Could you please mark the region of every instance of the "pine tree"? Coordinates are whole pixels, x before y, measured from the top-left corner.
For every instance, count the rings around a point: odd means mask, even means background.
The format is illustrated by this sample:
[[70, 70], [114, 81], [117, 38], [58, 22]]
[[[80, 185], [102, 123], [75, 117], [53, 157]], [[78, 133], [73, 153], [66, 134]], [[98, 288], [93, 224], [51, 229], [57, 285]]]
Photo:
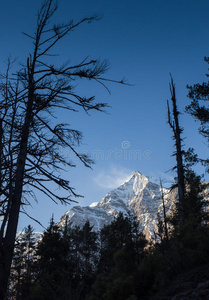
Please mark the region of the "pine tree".
[[139, 258], [140, 254], [140, 249], [145, 247], [146, 243], [146, 240], [142, 233], [140, 233], [139, 228], [139, 224], [134, 216], [130, 215], [125, 217], [121, 211], [118, 216], [112, 222], [112, 223], [103, 227], [100, 234], [101, 238], [100, 253], [99, 272], [107, 272], [113, 267], [114, 263], [114, 254], [118, 251], [124, 247], [131, 249], [132, 253], [134, 253], [135, 257]]
[[98, 262], [98, 243], [97, 239], [98, 239], [97, 233], [93, 231], [93, 227], [90, 224], [88, 220], [84, 225], [80, 233], [81, 233], [81, 242], [79, 251], [82, 258], [82, 270], [81, 268], [82, 276], [82, 280], [81, 278], [82, 283], [81, 296], [79, 299], [85, 299], [85, 295], [89, 292], [90, 288], [96, 277], [97, 266]]
[[[188, 97], [191, 101], [191, 103], [190, 104], [186, 106], [186, 110], [190, 115], [194, 117], [194, 119], [200, 122], [199, 132], [206, 140], [209, 146], [209, 109], [208, 105], [209, 97], [209, 81], [207, 81], [200, 84], [198, 83], [193, 85], [187, 86], [188, 90]], [[209, 159], [205, 159], [196, 157], [196, 161], [197, 159], [201, 162], [207, 167], [207, 171], [209, 171], [208, 164], [209, 166]], [[207, 64], [209, 64], [209, 57], [205, 57], [204, 59]], [[208, 74], [205, 75], [208, 77]]]
[[142, 261], [145, 254], [145, 249], [147, 242], [144, 235], [139, 232], [139, 224], [132, 215], [126, 216], [119, 212], [119, 216], [109, 225], [105, 226], [101, 231], [101, 237], [102, 241], [101, 246], [101, 255], [99, 267], [99, 275], [92, 287], [91, 292], [87, 298], [89, 300], [108, 300], [115, 299], [122, 300], [131, 299], [135, 300], [139, 298], [136, 295], [136, 286], [138, 285], [137, 278], [137, 271]]
[[201, 182], [201, 176], [196, 175], [194, 171], [191, 169], [187, 169], [185, 173], [186, 185], [185, 200], [183, 209], [184, 213], [184, 217], [186, 221], [192, 224], [193, 228], [206, 224], [207, 224], [208, 220], [208, 208], [207, 210], [208, 204], [208, 195], [207, 188], [208, 184]]
[[120, 249], [127, 243], [131, 241], [131, 225], [130, 221], [128, 217], [124, 217], [122, 213], [120, 212], [117, 218], [110, 223], [112, 224], [106, 225], [101, 229], [100, 236], [100, 241], [101, 243], [100, 248], [101, 254], [99, 266], [99, 269], [104, 271], [105, 272], [109, 270], [112, 267], [113, 263], [113, 257], [116, 252]]
[[97, 235], [87, 221], [82, 228], [66, 223], [63, 229], [59, 229], [52, 219], [48, 228], [39, 242], [36, 253], [37, 262], [36, 263], [37, 272], [36, 279], [31, 290], [32, 299], [55, 299], [78, 300], [85, 299], [86, 295], [95, 279], [97, 267], [97, 247], [98, 249]]
[[68, 245], [64, 239], [62, 239], [61, 232], [55, 224], [52, 217], [50, 224], [48, 228], [39, 242], [36, 252], [37, 260], [36, 265], [37, 273], [37, 277], [33, 286], [31, 293], [33, 295], [33, 299], [65, 299], [62, 292], [65, 292], [64, 288], [68, 282], [68, 277], [66, 276], [68, 267]]
[[10, 279], [10, 298], [20, 300], [27, 299], [31, 284], [32, 284], [35, 276], [34, 271], [34, 258], [35, 246], [36, 240], [34, 234], [34, 229], [29, 225], [23, 232], [19, 233], [16, 243], [13, 261], [11, 274]]
[[90, 287], [95, 279], [96, 275], [97, 266], [98, 260], [98, 237], [97, 233], [92, 230], [94, 228], [90, 226], [90, 224], [88, 220], [82, 228], [76, 226], [72, 228], [71, 234], [72, 244], [74, 245], [74, 249], [71, 256], [75, 262], [75, 269], [73, 279], [73, 299], [78, 300], [85, 299], [86, 295], [89, 291]]

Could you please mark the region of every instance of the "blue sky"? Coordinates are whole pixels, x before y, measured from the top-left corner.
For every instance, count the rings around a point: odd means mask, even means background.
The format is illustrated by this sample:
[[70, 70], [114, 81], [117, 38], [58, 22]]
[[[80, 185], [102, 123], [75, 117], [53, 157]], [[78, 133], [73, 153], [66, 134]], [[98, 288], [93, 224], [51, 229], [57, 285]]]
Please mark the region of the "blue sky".
[[[78, 200], [80, 205], [86, 205], [99, 200], [109, 191], [124, 181], [136, 170], [146, 175], [171, 179], [175, 174], [166, 172], [174, 166], [175, 160], [171, 156], [173, 149], [172, 133], [166, 122], [166, 100], [170, 98], [169, 89], [170, 71], [175, 81], [179, 108], [183, 112], [188, 102], [186, 85], [206, 81], [207, 65], [203, 60], [204, 56], [209, 56], [209, 20], [208, 16], [209, 2], [201, 0], [164, 0], [88, 0], [60, 0], [58, 10], [55, 16], [56, 21], [61, 22], [71, 19], [78, 20], [93, 13], [98, 13], [103, 16], [100, 21], [83, 25], [76, 30], [54, 50], [61, 55], [57, 59], [58, 63], [69, 59], [74, 65], [87, 56], [94, 58], [108, 59], [111, 67], [105, 77], [121, 80], [124, 76], [133, 86], [123, 86], [115, 84], [110, 84], [111, 95], [101, 86], [86, 82], [77, 83], [77, 90], [85, 95], [96, 95], [97, 101], [106, 102], [111, 106], [106, 114], [93, 112], [90, 117], [83, 112], [60, 115], [59, 117], [70, 123], [72, 127], [83, 132], [83, 142], [78, 150], [89, 153], [96, 160], [92, 170], [86, 168], [77, 161], [77, 168], [67, 170], [65, 176], [84, 198]], [[4, 62], [9, 54], [20, 62], [25, 62], [28, 54], [32, 49], [31, 40], [22, 35], [23, 31], [31, 35], [35, 30], [36, 20], [36, 13], [42, 1], [10, 0], [0, 2], [0, 38], [1, 42], [0, 53], [0, 66], [3, 71], [5, 67]], [[28, 208], [28, 212], [46, 227], [53, 212], [56, 222], [60, 216], [72, 206], [55, 205], [43, 196], [38, 195], [38, 204], [32, 201], [32, 207]], [[206, 156], [208, 150], [198, 133], [198, 125], [190, 116], [182, 115], [180, 121], [185, 130], [185, 148], [194, 147], [201, 156]], [[41, 230], [40, 226], [21, 215], [19, 229], [31, 223], [37, 230]], [[71, 153], [63, 150], [63, 155], [73, 158]]]

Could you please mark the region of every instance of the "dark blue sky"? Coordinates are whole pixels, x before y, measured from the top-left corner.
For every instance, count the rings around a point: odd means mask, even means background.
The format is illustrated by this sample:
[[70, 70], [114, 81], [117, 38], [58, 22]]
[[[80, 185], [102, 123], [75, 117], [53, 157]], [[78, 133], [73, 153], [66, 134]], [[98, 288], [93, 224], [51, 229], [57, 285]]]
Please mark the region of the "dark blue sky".
[[[111, 68], [106, 76], [115, 79], [120, 79], [125, 76], [130, 83], [135, 85], [131, 87], [110, 84], [111, 95], [101, 86], [82, 81], [77, 86], [77, 90], [85, 95], [95, 94], [98, 101], [106, 102], [111, 106], [107, 114], [93, 113], [89, 117], [83, 112], [61, 115], [62, 120], [69, 122], [73, 128], [81, 130], [84, 135], [83, 143], [79, 150], [90, 153], [95, 159], [93, 170], [85, 169], [78, 161], [77, 168], [68, 170], [66, 177], [70, 179], [77, 192], [86, 196], [78, 202], [82, 205], [87, 205], [92, 202], [97, 201], [111, 189], [123, 182], [131, 173], [137, 170], [146, 175], [171, 179], [175, 174], [165, 172], [174, 166], [175, 161], [171, 156], [173, 149], [170, 129], [166, 123], [166, 101], [169, 97], [169, 71], [173, 75], [176, 86], [179, 107], [183, 113], [188, 102], [186, 85], [206, 80], [207, 65], [203, 60], [204, 56], [209, 56], [209, 20], [208, 16], [209, 6], [209, 1], [197, 0], [154, 0], [88, 0], [59, 0], [59, 8], [55, 17], [56, 21], [60, 22], [72, 19], [78, 20], [95, 12], [103, 16], [101, 20], [97, 22], [83, 25], [77, 29], [54, 50], [61, 55], [55, 61], [60, 63], [69, 59], [74, 65], [86, 57], [106, 59], [110, 61]], [[32, 35], [35, 30], [36, 20], [36, 13], [42, 1], [14, 0], [1, 1], [0, 8], [0, 39], [1, 43], [0, 52], [0, 66], [3, 71], [5, 67], [4, 61], [9, 54], [21, 62], [25, 62], [28, 54], [32, 51], [32, 45], [30, 39], [22, 35], [22, 31]], [[193, 146], [203, 156], [207, 155], [207, 148], [197, 132], [198, 125], [188, 115], [181, 115], [181, 123], [185, 129], [185, 148]], [[32, 202], [33, 209], [27, 210], [46, 226], [53, 211], [57, 220], [69, 207], [50, 205], [49, 200], [39, 195], [39, 204]], [[32, 222], [22, 217], [20, 224], [20, 228]], [[72, 155], [65, 151], [63, 155]], [[33, 223], [33, 227], [40, 228]]]

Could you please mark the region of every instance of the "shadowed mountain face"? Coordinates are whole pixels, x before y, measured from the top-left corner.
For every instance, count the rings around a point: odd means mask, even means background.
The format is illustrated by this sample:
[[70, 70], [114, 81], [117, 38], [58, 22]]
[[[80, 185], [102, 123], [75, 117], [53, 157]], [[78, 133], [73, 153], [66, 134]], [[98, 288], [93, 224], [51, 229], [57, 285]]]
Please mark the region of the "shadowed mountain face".
[[[130, 178], [130, 179], [116, 189], [115, 189], [110, 192], [103, 198], [99, 201], [93, 203], [89, 206], [82, 207], [80, 206], [75, 206], [63, 215], [57, 224], [61, 227], [65, 224], [67, 218], [69, 223], [73, 225], [83, 226], [88, 219], [95, 232], [101, 229], [105, 224], [109, 224], [121, 211], [124, 215], [130, 213], [136, 215], [141, 225], [141, 230], [143, 231], [147, 238], [151, 238], [157, 230], [157, 216], [158, 212], [162, 217], [163, 208], [162, 204], [161, 189], [159, 184], [150, 181], [149, 178], [136, 171]], [[169, 189], [163, 188], [166, 210], [168, 214], [172, 209], [174, 201], [176, 198], [176, 192], [169, 193]]]

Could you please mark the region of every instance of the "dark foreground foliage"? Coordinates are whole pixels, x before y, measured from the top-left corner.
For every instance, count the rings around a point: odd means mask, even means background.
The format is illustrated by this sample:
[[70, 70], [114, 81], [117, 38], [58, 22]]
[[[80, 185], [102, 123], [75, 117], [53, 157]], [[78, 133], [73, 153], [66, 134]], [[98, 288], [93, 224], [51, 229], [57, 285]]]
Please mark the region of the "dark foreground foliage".
[[[27, 227], [25, 236], [17, 243], [8, 295], [8, 299], [34, 299], [103, 300], [126, 300], [149, 299], [161, 292], [170, 284], [183, 273], [208, 262], [209, 244], [209, 228], [206, 221], [207, 214], [198, 214], [196, 210], [189, 209], [188, 202], [186, 208], [190, 213], [185, 214], [185, 221], [183, 225], [177, 226], [176, 214], [169, 220], [170, 224], [175, 224], [169, 234], [169, 239], [162, 238], [154, 244], [148, 243], [144, 236], [139, 230], [139, 225], [134, 216], [125, 216], [121, 214], [110, 224], [101, 229], [100, 233], [95, 233], [88, 221], [82, 228], [66, 225], [61, 231], [52, 219], [48, 228], [39, 241], [35, 245], [31, 227]], [[192, 190], [193, 196], [191, 206], [195, 205], [194, 189], [195, 185], [193, 180], [192, 189], [187, 188], [186, 200]], [[195, 202], [201, 201], [199, 195]]]

